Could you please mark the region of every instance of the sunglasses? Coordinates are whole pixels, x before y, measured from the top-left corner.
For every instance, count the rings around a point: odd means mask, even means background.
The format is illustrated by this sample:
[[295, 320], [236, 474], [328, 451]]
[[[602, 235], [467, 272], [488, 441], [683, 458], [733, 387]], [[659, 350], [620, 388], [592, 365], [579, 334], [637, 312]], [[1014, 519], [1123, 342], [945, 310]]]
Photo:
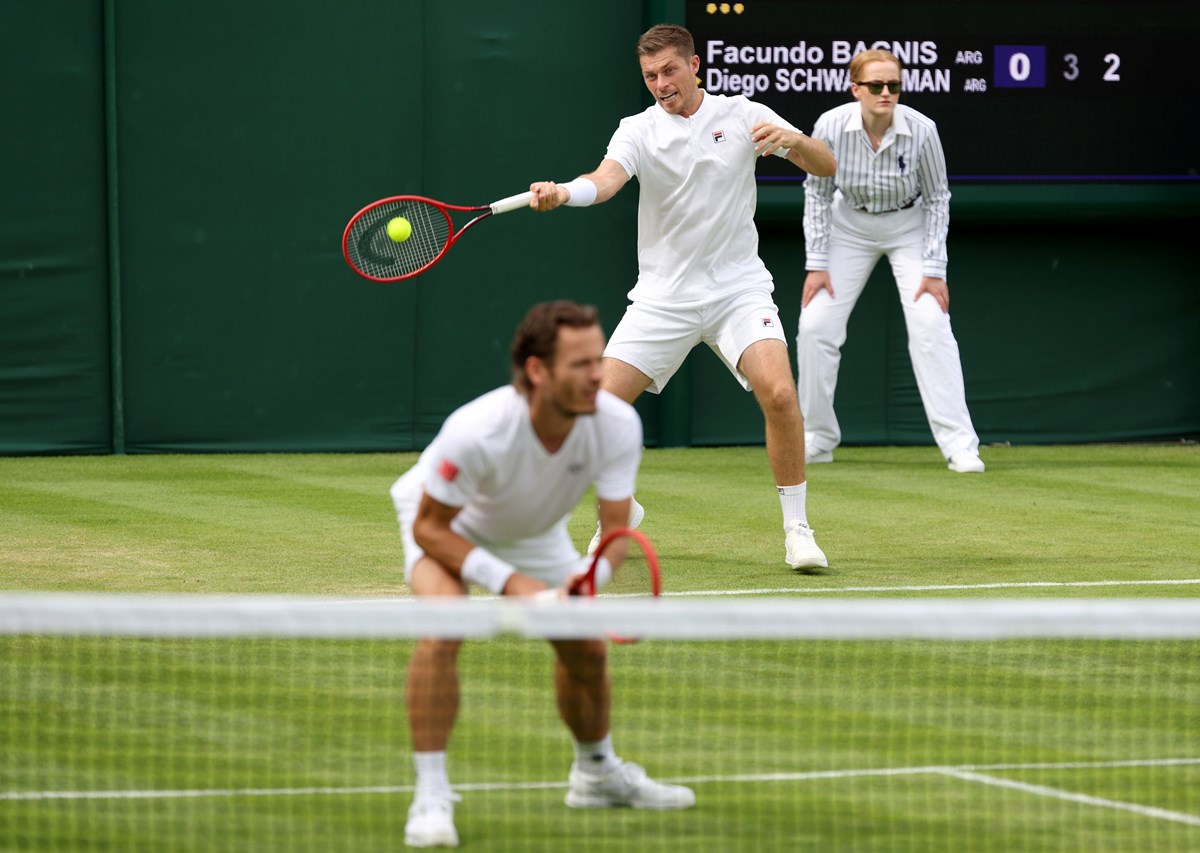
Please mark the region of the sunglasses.
[[883, 82], [881, 81], [873, 81], [869, 82], [860, 82], [855, 85], [865, 86], [872, 95], [878, 95], [882, 93], [884, 87], [886, 86], [890, 94], [898, 94], [901, 90], [901, 81], [895, 81]]

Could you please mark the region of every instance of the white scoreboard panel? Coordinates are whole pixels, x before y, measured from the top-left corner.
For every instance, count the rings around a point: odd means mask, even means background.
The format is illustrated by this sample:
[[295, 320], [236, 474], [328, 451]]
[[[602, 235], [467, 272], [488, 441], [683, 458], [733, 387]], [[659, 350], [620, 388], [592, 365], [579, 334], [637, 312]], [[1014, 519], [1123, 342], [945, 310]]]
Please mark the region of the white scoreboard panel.
[[[1044, 0], [1040, 2], [797, 2], [793, 0], [746, 0], [740, 3], [686, 2], [686, 24], [695, 37], [702, 87], [714, 94], [743, 94], [769, 105], [802, 129], [810, 130], [820, 112], [849, 100], [848, 61], [863, 48], [890, 49], [903, 63], [901, 102], [933, 117], [939, 127], [954, 182], [1200, 182], [1200, 77], [1195, 76], [1200, 38], [1200, 0], [1110, 3], [1103, 0]], [[782, 164], [762, 164], [761, 182], [798, 181]]]

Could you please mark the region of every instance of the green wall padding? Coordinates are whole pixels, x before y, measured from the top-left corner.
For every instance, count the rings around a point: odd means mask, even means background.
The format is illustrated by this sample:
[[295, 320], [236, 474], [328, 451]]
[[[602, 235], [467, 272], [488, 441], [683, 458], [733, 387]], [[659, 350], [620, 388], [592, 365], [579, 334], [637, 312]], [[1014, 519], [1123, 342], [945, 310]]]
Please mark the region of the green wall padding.
[[[523, 191], [533, 179], [567, 180], [596, 166], [619, 119], [648, 106], [633, 50], [639, 32], [682, 4], [637, 0], [597, 5], [538, 1], [513, 6], [480, 0], [372, 0], [327, 5], [267, 0], [184, 5], [141, 0], [18, 0], [0, 12], [0, 99], [7, 132], [0, 136], [0, 453], [419, 450], [455, 407], [508, 379], [507, 352], [513, 328], [532, 302], [565, 296], [598, 305], [610, 331], [636, 278], [636, 181], [606, 206], [542, 215], [519, 210], [473, 228], [437, 268], [410, 282], [381, 286], [356, 277], [341, 260], [341, 229], [358, 208], [385, 195], [415, 193], [470, 205]], [[985, 443], [1200, 439], [1200, 299], [1193, 249], [1200, 185], [956, 187], [950, 238], [952, 308], [974, 422]], [[837, 398], [846, 443], [932, 444], [911, 371], [895, 290], [885, 263], [878, 268], [852, 319]], [[662, 396], [639, 401], [649, 445], [759, 444], [763, 438], [761, 413], [711, 354], [697, 351]], [[789, 340], [794, 338], [803, 273], [801, 190], [764, 187], [759, 198], [762, 245]]]

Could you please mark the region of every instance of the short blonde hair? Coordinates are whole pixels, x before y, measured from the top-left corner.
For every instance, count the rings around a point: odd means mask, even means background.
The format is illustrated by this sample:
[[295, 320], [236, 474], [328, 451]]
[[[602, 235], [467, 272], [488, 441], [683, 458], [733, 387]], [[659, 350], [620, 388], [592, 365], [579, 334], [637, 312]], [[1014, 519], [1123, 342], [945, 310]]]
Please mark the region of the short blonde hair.
[[903, 67], [897, 57], [889, 51], [880, 49], [872, 49], [863, 51], [854, 56], [849, 65], [850, 80], [854, 83], [862, 83], [860, 77], [865, 66], [870, 63], [880, 61], [894, 63], [902, 73]]

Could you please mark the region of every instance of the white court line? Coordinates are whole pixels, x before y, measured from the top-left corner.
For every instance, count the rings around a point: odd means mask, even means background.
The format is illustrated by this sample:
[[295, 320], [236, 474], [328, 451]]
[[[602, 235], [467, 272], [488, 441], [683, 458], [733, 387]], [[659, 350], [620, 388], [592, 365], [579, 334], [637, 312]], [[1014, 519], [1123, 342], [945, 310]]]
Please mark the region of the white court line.
[[1200, 816], [1196, 816], [1138, 804], [1112, 800], [1040, 785], [1036, 785], [973, 772], [967, 772], [947, 769], [940, 772], [944, 775], [964, 780], [1088, 805], [1129, 811], [1144, 816], [1177, 822], [1200, 827]]
[[892, 586], [864, 586], [825, 588], [771, 588], [732, 590], [718, 590], [679, 592], [662, 592], [663, 597], [672, 596], [686, 597], [705, 596], [782, 595], [806, 595], [869, 592], [873, 593], [1003, 589], [1104, 587], [1151, 585], [1200, 585], [1200, 578], [1194, 579], [1122, 580], [1049, 582], [1001, 582], [997, 583]]
[[[765, 588], [730, 590], [664, 591], [661, 597], [712, 597], [716, 596], [791, 595], [799, 596], [848, 593], [934, 592], [940, 591], [1042, 588], [1071, 588], [1170, 585], [1200, 585], [1200, 578], [1190, 579], [1109, 580], [1095, 581], [1035, 582], [1005, 582], [974, 584], [914, 585], [884, 586], [863, 586], [816, 588]], [[374, 604], [392, 601], [417, 601], [411, 595], [395, 598], [350, 599], [314, 602], [314, 606], [323, 606], [328, 603], [345, 604]], [[648, 593], [635, 593], [607, 594], [601, 593], [601, 598], [646, 598]], [[492, 596], [478, 596], [485, 599]]]
[[[661, 780], [681, 784], [788, 782], [815, 780], [922, 775], [927, 774], [959, 775], [980, 775], [978, 771], [1118, 768], [1131, 767], [1167, 767], [1200, 765], [1200, 757], [1113, 761], [943, 766], [939, 765], [892, 768], [855, 769], [780, 773], [720, 775], [681, 777]], [[413, 793], [414, 785], [390, 786], [212, 789], [85, 791], [56, 791], [0, 792], [0, 801], [33, 800], [161, 799], [178, 798], [387, 794]], [[567, 788], [567, 782], [559, 781], [454, 784], [456, 791], [512, 791], [558, 789]], [[1200, 824], [1200, 817], [1182, 816], [1189, 822]], [[1180, 813], [1164, 812], [1175, 816]]]

